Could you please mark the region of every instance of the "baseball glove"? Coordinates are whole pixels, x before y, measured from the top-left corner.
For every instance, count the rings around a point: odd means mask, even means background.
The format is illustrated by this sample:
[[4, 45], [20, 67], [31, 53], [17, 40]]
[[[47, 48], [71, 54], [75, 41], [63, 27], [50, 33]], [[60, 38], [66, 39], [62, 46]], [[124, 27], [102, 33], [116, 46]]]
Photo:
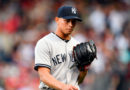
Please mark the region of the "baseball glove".
[[73, 54], [76, 66], [77, 66], [80, 71], [83, 71], [88, 70], [88, 66], [90, 66], [90, 65], [96, 57], [97, 49], [96, 51], [96, 46], [92, 40], [87, 42], [86, 42], [78, 44], [78, 45], [73, 48]]

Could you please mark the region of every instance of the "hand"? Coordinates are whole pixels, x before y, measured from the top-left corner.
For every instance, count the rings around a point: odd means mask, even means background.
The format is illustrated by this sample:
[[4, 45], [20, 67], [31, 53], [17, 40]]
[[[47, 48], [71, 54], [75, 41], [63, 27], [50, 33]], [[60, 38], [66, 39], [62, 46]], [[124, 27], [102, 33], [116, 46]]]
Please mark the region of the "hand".
[[90, 66], [90, 63], [89, 65], [81, 66], [80, 65], [78, 69], [80, 70], [78, 71], [88, 71], [88, 70]]
[[64, 85], [61, 90], [78, 90], [78, 88], [74, 87], [76, 86], [68, 85]]
[[73, 56], [75, 61], [75, 65], [76, 64], [78, 69], [81, 71], [87, 71], [89, 67], [89, 65], [93, 62], [96, 57], [97, 51], [96, 46], [92, 40], [88, 42], [81, 43], [77, 45], [73, 48]]

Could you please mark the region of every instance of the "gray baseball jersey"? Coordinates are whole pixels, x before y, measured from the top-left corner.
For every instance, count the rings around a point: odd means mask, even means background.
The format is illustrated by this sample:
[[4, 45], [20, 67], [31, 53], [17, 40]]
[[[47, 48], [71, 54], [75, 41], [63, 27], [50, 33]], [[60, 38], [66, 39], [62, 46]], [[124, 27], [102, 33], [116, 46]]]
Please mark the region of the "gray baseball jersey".
[[[76, 86], [78, 88], [79, 88], [77, 80], [79, 73], [79, 69], [78, 71], [77, 67], [70, 68], [74, 63], [74, 58], [73, 60], [72, 53], [73, 47], [77, 45], [80, 42], [76, 41], [72, 36], [71, 39], [67, 42], [59, 37], [56, 34], [52, 33], [51, 33], [42, 38], [38, 41], [36, 46], [35, 49], [35, 69], [36, 71], [38, 67], [41, 66], [49, 68], [51, 72], [51, 75], [57, 79], [58, 80], [66, 84], [70, 84]], [[39, 88], [47, 87], [47, 85], [45, 85], [42, 81], [39, 86]]]

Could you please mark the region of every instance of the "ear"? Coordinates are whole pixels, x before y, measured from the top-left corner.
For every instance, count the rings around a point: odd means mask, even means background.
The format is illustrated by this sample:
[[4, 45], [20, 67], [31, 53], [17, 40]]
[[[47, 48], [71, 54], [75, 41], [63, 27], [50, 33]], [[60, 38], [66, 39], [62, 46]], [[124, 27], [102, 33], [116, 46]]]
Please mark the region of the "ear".
[[57, 17], [55, 17], [56, 24], [58, 22], [59, 18]]

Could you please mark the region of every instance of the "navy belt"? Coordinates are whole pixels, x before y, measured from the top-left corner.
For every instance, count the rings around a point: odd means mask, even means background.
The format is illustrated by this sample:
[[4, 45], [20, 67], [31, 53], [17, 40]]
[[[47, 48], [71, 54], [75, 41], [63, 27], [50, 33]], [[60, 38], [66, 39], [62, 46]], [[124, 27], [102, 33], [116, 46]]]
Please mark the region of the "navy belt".
[[43, 89], [50, 90], [56, 90], [51, 88], [46, 87], [43, 87]]

